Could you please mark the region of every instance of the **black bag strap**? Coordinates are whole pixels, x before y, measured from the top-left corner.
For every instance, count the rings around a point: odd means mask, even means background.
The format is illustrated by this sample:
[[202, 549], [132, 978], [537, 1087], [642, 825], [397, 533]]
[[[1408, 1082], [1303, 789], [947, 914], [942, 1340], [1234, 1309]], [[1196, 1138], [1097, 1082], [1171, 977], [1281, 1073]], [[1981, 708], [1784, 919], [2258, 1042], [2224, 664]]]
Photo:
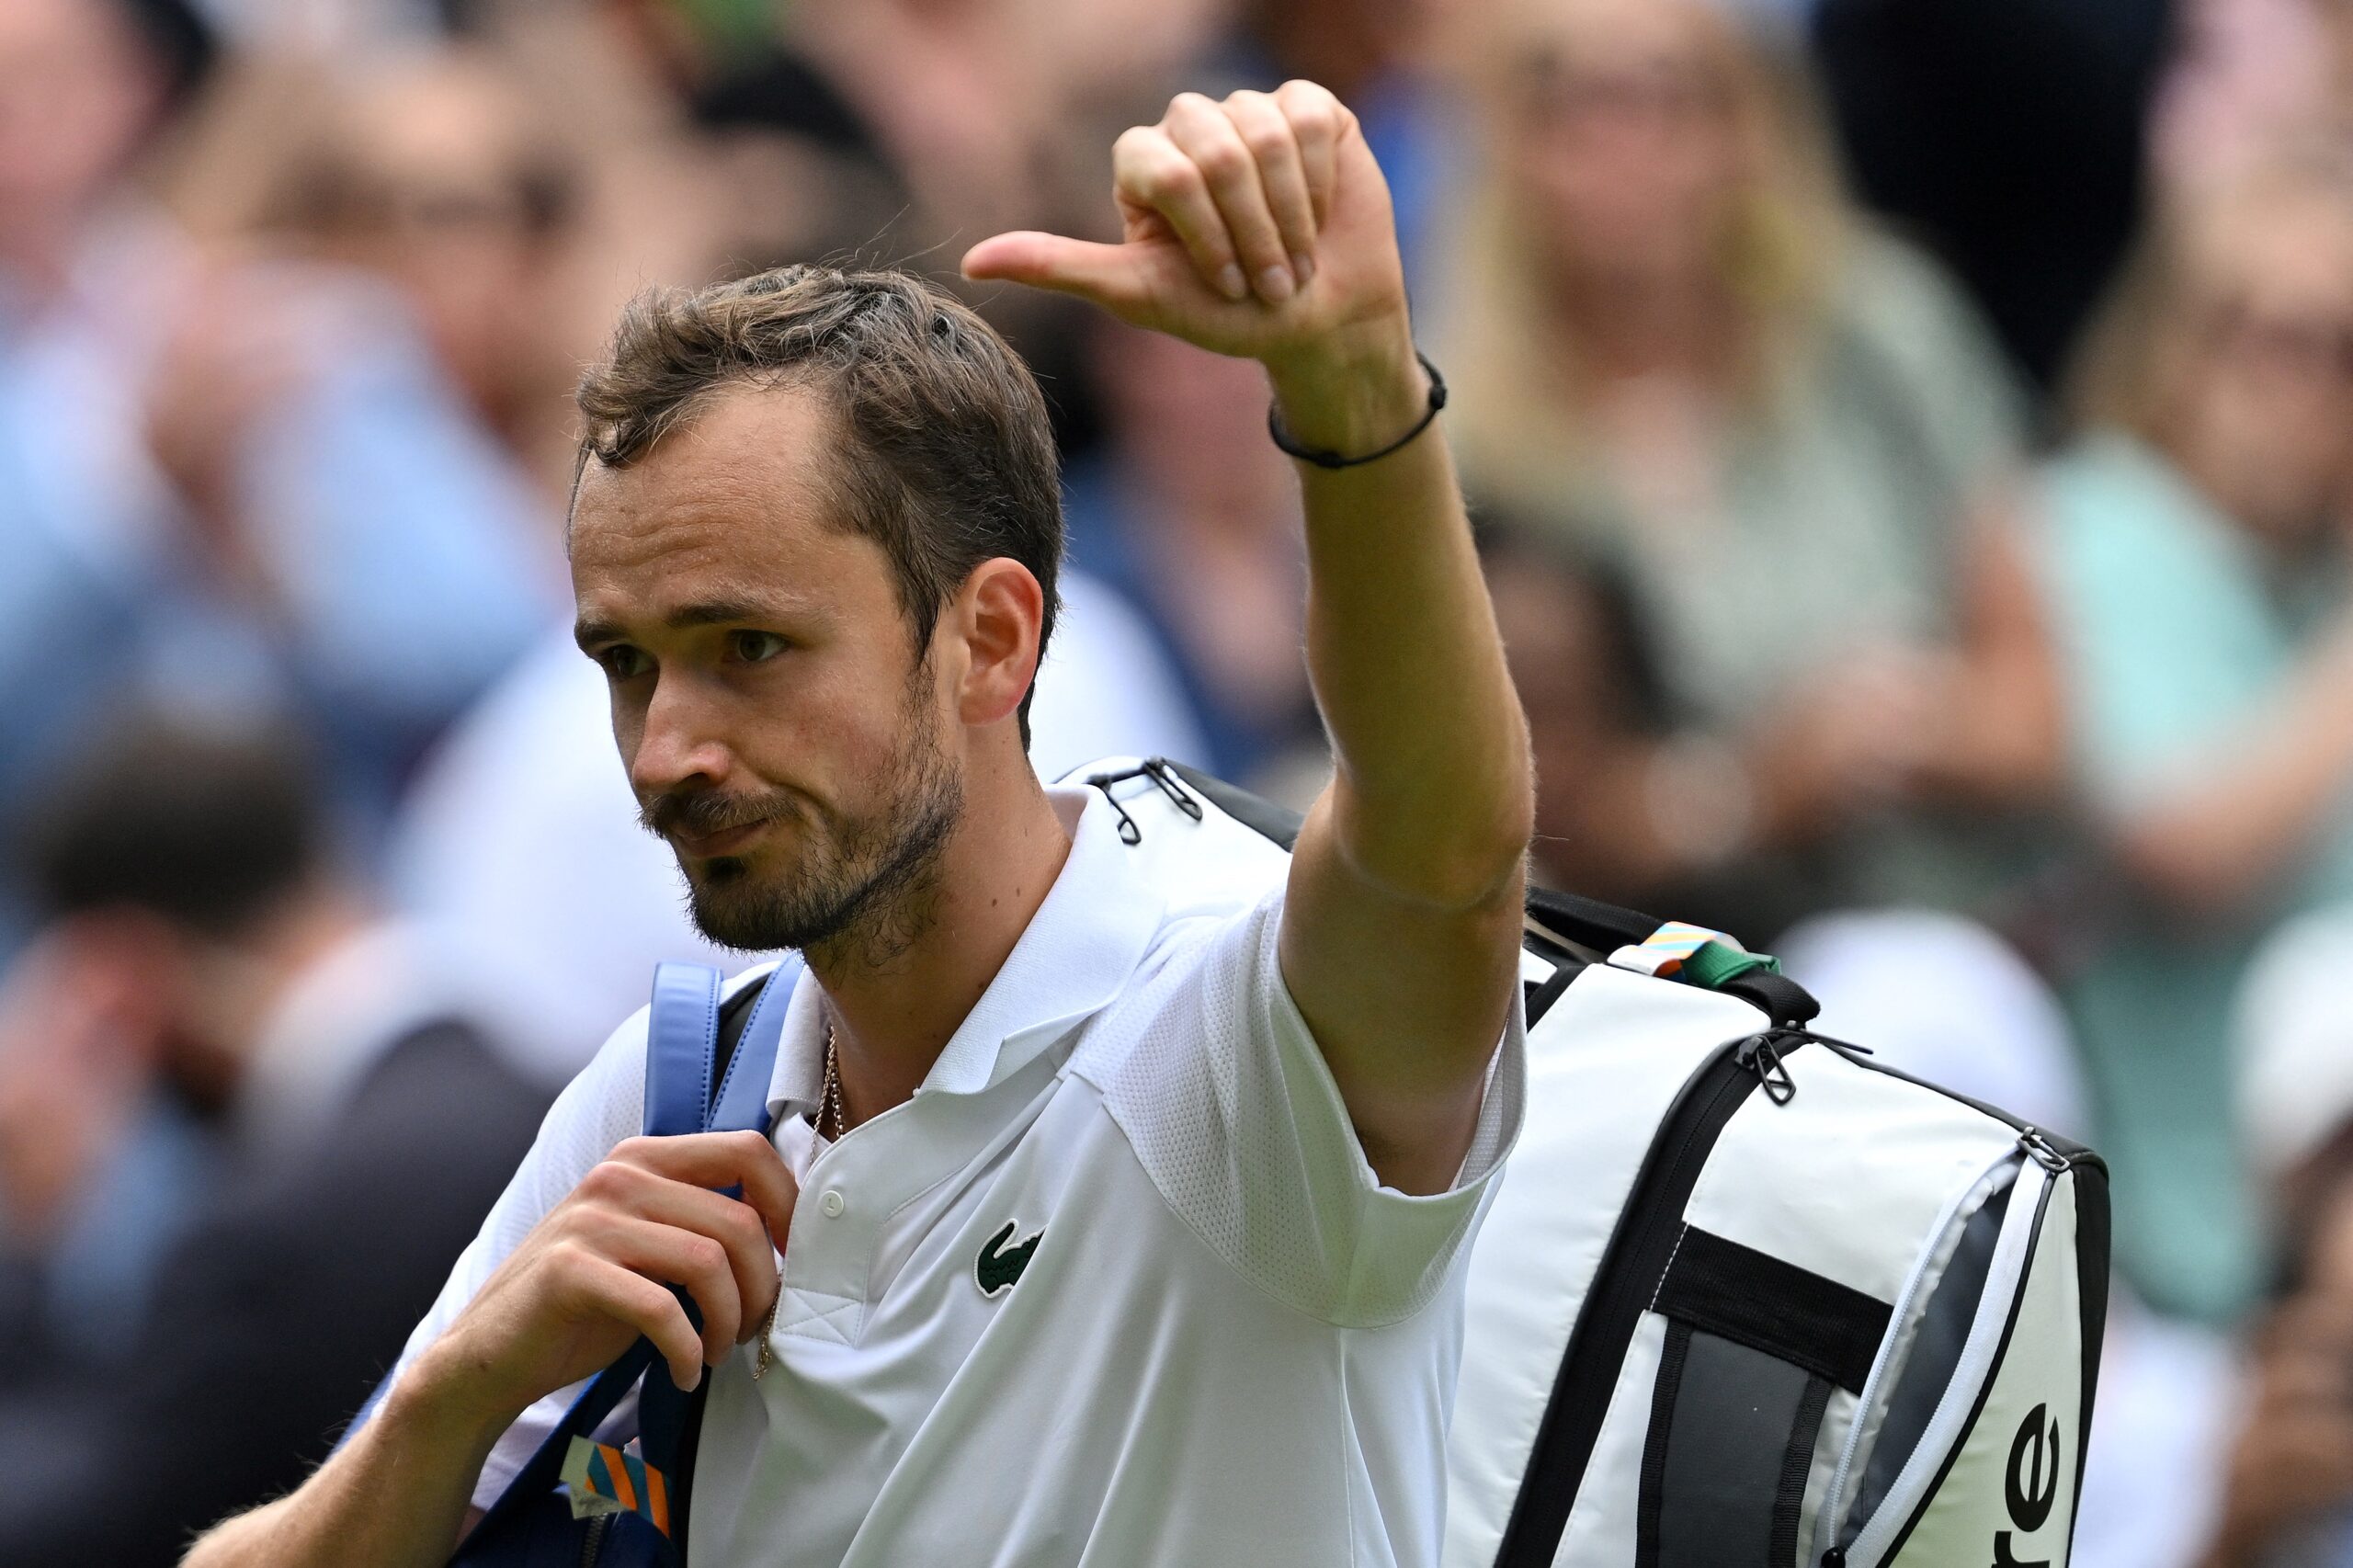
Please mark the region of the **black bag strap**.
[[1529, 919], [1550, 936], [1603, 958], [1622, 946], [1641, 946], [1665, 924], [1659, 918], [1576, 894], [1540, 888], [1530, 888], [1527, 901]]

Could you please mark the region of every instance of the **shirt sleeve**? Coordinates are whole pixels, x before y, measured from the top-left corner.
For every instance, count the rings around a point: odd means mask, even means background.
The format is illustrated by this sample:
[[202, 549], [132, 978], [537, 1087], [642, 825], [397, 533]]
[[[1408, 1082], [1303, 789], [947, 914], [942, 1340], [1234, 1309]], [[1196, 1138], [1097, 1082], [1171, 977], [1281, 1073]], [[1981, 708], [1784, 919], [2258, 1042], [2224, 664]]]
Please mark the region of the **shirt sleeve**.
[[1140, 972], [1136, 985], [1100, 1027], [1134, 1043], [1102, 1075], [1105, 1103], [1165, 1200], [1232, 1268], [1293, 1308], [1341, 1327], [1376, 1327], [1410, 1318], [1434, 1297], [1471, 1234], [1520, 1123], [1524, 1086], [1524, 1013], [1518, 994], [1492, 1063], [1472, 1143], [1454, 1183], [1445, 1193], [1415, 1197], [1381, 1185], [1366, 1158], [1336, 1082], [1280, 972], [1277, 944], [1284, 899], [1279, 889], [1252, 909], [1173, 944]]
[[[539, 1222], [620, 1142], [642, 1131], [647, 1038], [646, 1013], [642, 1010], [613, 1033], [591, 1062], [557, 1098], [515, 1176], [491, 1210], [479, 1234], [463, 1251], [431, 1308], [411, 1335], [382, 1391], [386, 1393], [468, 1304], [481, 1287]], [[472, 1502], [485, 1510], [496, 1500], [588, 1385], [586, 1379], [545, 1396], [526, 1410], [497, 1441], [477, 1481]], [[636, 1396], [631, 1392], [599, 1431], [634, 1430]]]

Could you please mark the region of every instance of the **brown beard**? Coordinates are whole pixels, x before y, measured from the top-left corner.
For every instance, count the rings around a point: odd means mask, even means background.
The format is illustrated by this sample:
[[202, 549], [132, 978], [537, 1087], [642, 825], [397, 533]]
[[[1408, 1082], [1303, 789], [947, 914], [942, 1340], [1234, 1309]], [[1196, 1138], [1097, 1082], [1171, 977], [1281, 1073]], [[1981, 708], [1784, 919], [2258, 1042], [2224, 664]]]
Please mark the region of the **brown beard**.
[[940, 744], [938, 722], [928, 708], [927, 660], [910, 687], [904, 743], [875, 787], [857, 791], [866, 809], [855, 812], [827, 811], [781, 790], [673, 790], [641, 804], [641, 823], [665, 839], [681, 827], [707, 833], [797, 814], [804, 829], [804, 848], [796, 867], [763, 879], [747, 858], [720, 857], [703, 862], [699, 877], [681, 857], [688, 881], [690, 914], [699, 931], [720, 947], [749, 953], [788, 949], [881, 967], [904, 951], [928, 928], [935, 910], [938, 863], [964, 808], [961, 780]]

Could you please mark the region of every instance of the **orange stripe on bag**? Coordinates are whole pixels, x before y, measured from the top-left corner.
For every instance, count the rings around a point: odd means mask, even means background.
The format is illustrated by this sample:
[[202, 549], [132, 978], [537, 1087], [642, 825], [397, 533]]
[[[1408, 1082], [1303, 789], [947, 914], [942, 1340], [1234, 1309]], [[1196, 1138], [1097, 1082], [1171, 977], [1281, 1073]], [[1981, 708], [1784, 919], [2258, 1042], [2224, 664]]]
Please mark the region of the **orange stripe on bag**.
[[598, 1448], [607, 1463], [609, 1479], [614, 1489], [614, 1497], [625, 1509], [635, 1512], [638, 1508], [637, 1494], [630, 1478], [627, 1458], [619, 1449], [600, 1444]]
[[666, 1537], [670, 1532], [669, 1512], [667, 1506], [666, 1489], [661, 1470], [648, 1463], [644, 1468], [647, 1504], [644, 1512], [658, 1530]]

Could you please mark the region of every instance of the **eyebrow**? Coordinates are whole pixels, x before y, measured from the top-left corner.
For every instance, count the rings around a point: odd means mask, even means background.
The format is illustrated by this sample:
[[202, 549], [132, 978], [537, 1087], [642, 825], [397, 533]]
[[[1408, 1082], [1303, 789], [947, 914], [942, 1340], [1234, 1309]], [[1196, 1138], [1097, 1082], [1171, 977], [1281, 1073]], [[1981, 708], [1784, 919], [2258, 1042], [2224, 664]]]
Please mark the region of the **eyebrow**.
[[[665, 619], [664, 623], [669, 630], [686, 630], [699, 626], [774, 619], [778, 609], [741, 598], [698, 600], [676, 608]], [[574, 630], [574, 642], [585, 650], [605, 642], [626, 641], [626, 631], [613, 620], [585, 616], [577, 621]]]

